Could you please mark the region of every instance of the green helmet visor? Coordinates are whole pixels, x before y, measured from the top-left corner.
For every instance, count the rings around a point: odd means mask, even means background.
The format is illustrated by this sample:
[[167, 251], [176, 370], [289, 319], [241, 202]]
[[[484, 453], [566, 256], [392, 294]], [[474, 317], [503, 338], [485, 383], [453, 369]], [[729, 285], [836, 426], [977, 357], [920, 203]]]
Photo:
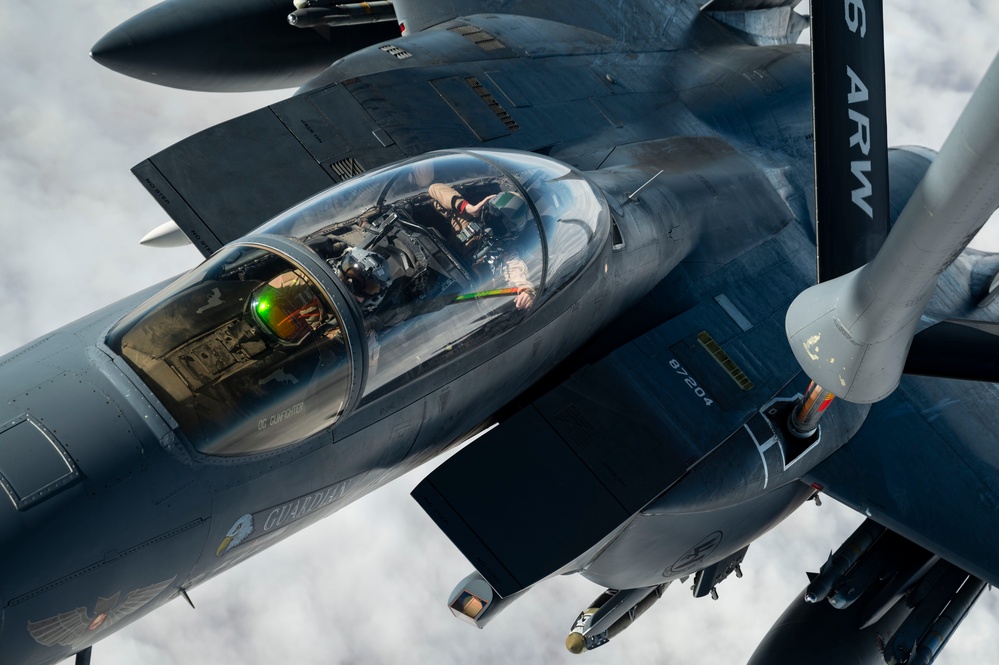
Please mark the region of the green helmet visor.
[[277, 287], [267, 284], [260, 287], [255, 293], [250, 302], [250, 310], [255, 321], [266, 331], [283, 343], [290, 344], [297, 344], [304, 340], [307, 335], [322, 324], [325, 317], [324, 309], [319, 298], [308, 285], [300, 283], [287, 286]]

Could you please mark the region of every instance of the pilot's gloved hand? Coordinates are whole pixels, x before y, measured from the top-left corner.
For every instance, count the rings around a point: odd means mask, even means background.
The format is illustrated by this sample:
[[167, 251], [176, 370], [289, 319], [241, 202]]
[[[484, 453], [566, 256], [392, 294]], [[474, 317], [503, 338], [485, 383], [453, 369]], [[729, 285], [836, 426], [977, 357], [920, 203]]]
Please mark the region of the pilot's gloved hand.
[[496, 195], [490, 195], [481, 201], [477, 204], [473, 205], [470, 204], [464, 208], [464, 213], [471, 216], [477, 216], [481, 210], [488, 202], [496, 197]]
[[530, 287], [520, 287], [514, 302], [516, 309], [527, 309], [532, 306], [536, 296], [536, 292], [534, 288]]

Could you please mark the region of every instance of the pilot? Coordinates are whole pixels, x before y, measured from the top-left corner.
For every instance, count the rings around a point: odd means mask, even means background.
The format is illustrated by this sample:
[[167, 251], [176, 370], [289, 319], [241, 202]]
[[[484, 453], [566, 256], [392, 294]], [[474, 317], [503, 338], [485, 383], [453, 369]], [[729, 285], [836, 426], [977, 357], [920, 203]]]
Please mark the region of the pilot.
[[255, 321], [281, 343], [287, 345], [298, 345], [313, 331], [318, 331], [334, 319], [313, 286], [296, 270], [289, 270], [278, 275], [256, 289], [250, 300], [249, 307]]
[[342, 280], [354, 296], [355, 300], [361, 305], [361, 309], [367, 313], [373, 312], [384, 299], [393, 280], [387, 261], [377, 253], [359, 248], [354, 247], [347, 250], [339, 261], [338, 272]]
[[428, 161], [424, 161], [418, 163], [413, 166], [413, 180], [418, 187], [422, 190], [427, 189], [434, 181], [435, 170], [432, 162]]
[[375, 252], [350, 245], [330, 235], [319, 235], [308, 240], [307, 244], [330, 265], [365, 312], [373, 311], [381, 303], [393, 281], [391, 270], [385, 258]]
[[452, 229], [465, 249], [465, 259], [476, 265], [488, 265], [494, 279], [518, 288], [514, 303], [517, 309], [527, 309], [533, 305], [537, 291], [530, 280], [526, 264], [511, 246], [527, 224], [530, 214], [526, 201], [519, 194], [507, 191], [488, 196], [474, 205], [465, 199], [452, 186], [441, 183], [433, 183], [428, 190], [436, 209], [450, 222]]

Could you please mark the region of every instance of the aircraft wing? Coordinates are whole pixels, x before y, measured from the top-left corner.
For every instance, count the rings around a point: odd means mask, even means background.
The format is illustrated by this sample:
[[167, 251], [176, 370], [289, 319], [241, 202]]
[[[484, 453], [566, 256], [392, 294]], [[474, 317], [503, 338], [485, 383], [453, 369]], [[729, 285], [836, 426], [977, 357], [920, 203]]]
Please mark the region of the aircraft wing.
[[[685, 30], [699, 10], [695, 2], [670, 3], [651, 16], [649, 3], [634, 3], [622, 9], [597, 3], [584, 12], [556, 0], [502, 3], [504, 14], [481, 14], [485, 2], [396, 3], [401, 19], [408, 7], [425, 19], [426, 30], [409, 23], [403, 37], [356, 52], [337, 62], [287, 100], [202, 131], [158, 153], [133, 168], [133, 173], [206, 257], [226, 243], [239, 238], [294, 204], [353, 176], [403, 158], [452, 147], [483, 147], [534, 151], [551, 155], [584, 170], [597, 169], [615, 146], [653, 140], [665, 135], [686, 136], [691, 132], [690, 110], [713, 115], [713, 103], [696, 75], [707, 62], [695, 49], [678, 50], [676, 67], [659, 68], [655, 51], [677, 44], [743, 45], [739, 32], [724, 30], [712, 21], [696, 21], [697, 31]], [[762, 52], [755, 61], [742, 48], [732, 53], [732, 65], [748, 72], [773, 65]], [[784, 21], [777, 33], [783, 41], [794, 31]], [[621, 42], [634, 46], [635, 53], [621, 53]]]
[[[561, 141], [577, 140], [594, 132], [602, 124], [609, 132], [629, 126], [633, 114], [657, 108], [666, 96], [654, 90], [628, 100], [628, 115], [617, 118], [619, 104], [612, 100], [604, 112], [594, 100], [617, 92], [588, 69], [593, 59], [608, 48], [609, 40], [587, 32], [581, 37], [573, 27], [544, 22], [549, 48], [558, 50], [574, 40], [578, 66], [514, 56], [516, 40], [530, 38], [523, 32], [542, 29], [530, 19], [515, 17], [482, 20], [499, 39], [484, 40], [472, 17], [356, 54], [344, 65], [292, 98], [204, 130], [156, 154], [133, 168], [134, 174], [205, 256], [292, 206], [333, 185], [390, 162], [434, 150], [459, 146], [484, 146], [523, 150], [543, 150]], [[456, 62], [443, 65], [434, 53], [450, 53]], [[556, 75], [561, 83], [553, 93], [549, 81]], [[578, 118], [577, 122], [563, 122], [566, 117]], [[613, 114], [613, 123], [600, 114]], [[602, 160], [610, 148], [595, 157]]]
[[999, 385], [910, 376], [905, 378], [892, 396], [873, 407], [865, 424], [850, 442], [808, 474], [805, 480], [820, 485], [827, 494], [990, 583], [999, 585], [999, 532], [995, 528], [999, 496], [999, 419], [993, 407], [999, 394]]
[[195, 134], [138, 164], [131, 171], [205, 256], [246, 233], [277, 214], [320, 191], [365, 170], [404, 157], [399, 147], [389, 140], [350, 94], [346, 85], [305, 96], [301, 96], [252, 112]]
[[[773, 279], [774, 292], [768, 301], [743, 299], [737, 293], [704, 302], [584, 367], [539, 396], [528, 394], [528, 404], [436, 469], [412, 491], [414, 498], [502, 597], [511, 595], [553, 574], [579, 565], [609, 542], [632, 517], [688, 472], [690, 467], [731, 436], [745, 437], [747, 447], [768, 427], [742, 427], [757, 424], [760, 398], [795, 389], [799, 368], [789, 355], [780, 354], [763, 362], [750, 350], [780, 343], [786, 301], [792, 297], [796, 280], [790, 267], [775, 265], [788, 279]], [[759, 270], [772, 248], [763, 246], [754, 265]], [[734, 310], [734, 302], [753, 303], [752, 309]]]

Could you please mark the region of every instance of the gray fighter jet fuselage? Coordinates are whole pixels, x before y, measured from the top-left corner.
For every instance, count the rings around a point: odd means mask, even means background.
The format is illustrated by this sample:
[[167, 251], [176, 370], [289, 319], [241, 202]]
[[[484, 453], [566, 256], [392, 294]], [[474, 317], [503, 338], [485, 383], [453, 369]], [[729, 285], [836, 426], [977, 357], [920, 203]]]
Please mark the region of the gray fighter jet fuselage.
[[[498, 596], [510, 599], [546, 577], [574, 571], [609, 589], [644, 590], [697, 574], [694, 592], [705, 596], [737, 566], [750, 543], [816, 493], [803, 478], [860, 430], [870, 406], [838, 403], [812, 434], [789, 431], [787, 418], [809, 383], [786, 343], [784, 317], [793, 298], [814, 282], [811, 71], [808, 48], [791, 44], [751, 45], [689, 3], [675, 3], [662, 44], [629, 47], [583, 27], [505, 13], [474, 16], [348, 55], [314, 79], [293, 98], [268, 110], [308, 150], [322, 154], [330, 113], [360, 102], [382, 125], [382, 134], [340, 125], [359, 171], [332, 188], [317, 186], [326, 173], [276, 175], [301, 187], [281, 200], [258, 205], [253, 183], [217, 195], [241, 213], [264, 216], [237, 233], [211, 227], [190, 233], [210, 258], [186, 276], [144, 290], [0, 358], [0, 485], [10, 501], [0, 501], [0, 662], [39, 665], [64, 659], [259, 551], [293, 534], [475, 434], [487, 433], [461, 454], [471, 468], [494, 468], [493, 476], [463, 478], [444, 467], [416, 490], [417, 499], [459, 545]], [[930, 312], [987, 317], [997, 306], [972, 312], [963, 295], [999, 262], [990, 255], [968, 251], [947, 273]], [[427, 172], [473, 204], [490, 196], [516, 204], [516, 215], [458, 231], [428, 191]], [[929, 151], [892, 150], [890, 204], [897, 215], [934, 158]], [[170, 192], [180, 158], [166, 151], [136, 172], [165, 207], [198, 199]], [[562, 482], [572, 492], [591, 487], [594, 507], [585, 524], [565, 528]], [[512, 482], [537, 511], [531, 518], [497, 507]], [[559, 546], [525, 554], [511, 540], [546, 530]], [[407, 122], [405, 110], [443, 101], [451, 116]], [[237, 147], [219, 180], [245, 176]], [[207, 146], [231, 140], [223, 127], [204, 133]], [[590, 649], [607, 640], [590, 636], [578, 642]], [[205, 218], [219, 207], [209, 201], [196, 213]], [[319, 165], [342, 161], [332, 148]]]

